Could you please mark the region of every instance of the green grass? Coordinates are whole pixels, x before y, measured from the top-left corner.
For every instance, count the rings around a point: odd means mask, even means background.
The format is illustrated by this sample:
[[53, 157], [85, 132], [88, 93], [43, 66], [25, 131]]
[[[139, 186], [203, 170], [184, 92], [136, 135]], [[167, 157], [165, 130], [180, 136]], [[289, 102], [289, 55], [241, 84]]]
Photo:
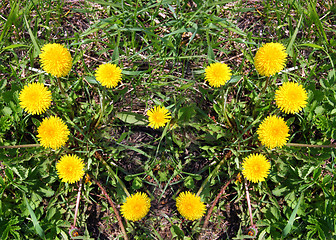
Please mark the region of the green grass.
[[[7, 146], [0, 149], [0, 239], [70, 239], [68, 232], [73, 223], [79, 184], [65, 184], [58, 178], [55, 166], [60, 157], [68, 153], [75, 153], [84, 159], [87, 174], [91, 176], [91, 182], [83, 183], [76, 226], [79, 230], [80, 239], [124, 239], [113, 210], [96, 184], [95, 179], [101, 183], [118, 209], [125, 200], [127, 193], [146, 192], [152, 200], [152, 207], [148, 215], [139, 222], [122, 221], [129, 239], [230, 239], [247, 239], [248, 229], [251, 225], [244, 182], [236, 181], [243, 160], [248, 154], [257, 152], [264, 154], [271, 161], [271, 171], [266, 181], [258, 184], [249, 183], [253, 221], [258, 229], [256, 239], [332, 239], [336, 237], [335, 184], [335, 147], [322, 148], [313, 146], [303, 147], [287, 146], [270, 150], [260, 145], [256, 130], [261, 121], [271, 114], [282, 115], [290, 127], [290, 143], [317, 145], [333, 145], [336, 138], [336, 79], [335, 64], [336, 54], [335, 27], [336, 5], [331, 1], [303, 1], [299, 0], [279, 1], [129, 1], [3, 1], [0, 5], [0, 146]], [[43, 45], [54, 42], [64, 44], [70, 51], [73, 58], [73, 66], [69, 76], [60, 79], [67, 96], [60, 91], [55, 78], [42, 72], [38, 56]], [[285, 71], [274, 76], [263, 94], [266, 78], [257, 74], [253, 62], [256, 51], [265, 42], [280, 42], [286, 47], [288, 55]], [[71, 133], [66, 146], [56, 151], [40, 147], [22, 148], [8, 148], [17, 145], [38, 144], [37, 129], [43, 118], [52, 115], [58, 115], [67, 123]], [[175, 200], [181, 191], [198, 192], [209, 210], [225, 182], [232, 181], [215, 206], [206, 229], [202, 229], [206, 217], [198, 221], [187, 221], [176, 211]], [[308, 93], [308, 103], [304, 110], [295, 115], [284, 115], [274, 105], [274, 92], [281, 83], [289, 80], [302, 84]], [[29, 115], [21, 109], [18, 97], [21, 89], [29, 82], [43, 82], [52, 92], [53, 106], [43, 115]], [[123, 68], [123, 81], [114, 89], [106, 89], [95, 80], [94, 72], [102, 62], [112, 62]], [[212, 88], [204, 81], [204, 68], [213, 62], [225, 62], [232, 69], [233, 77], [224, 87]], [[172, 114], [171, 124], [156, 131], [148, 127], [146, 111], [156, 105], [164, 105]]]

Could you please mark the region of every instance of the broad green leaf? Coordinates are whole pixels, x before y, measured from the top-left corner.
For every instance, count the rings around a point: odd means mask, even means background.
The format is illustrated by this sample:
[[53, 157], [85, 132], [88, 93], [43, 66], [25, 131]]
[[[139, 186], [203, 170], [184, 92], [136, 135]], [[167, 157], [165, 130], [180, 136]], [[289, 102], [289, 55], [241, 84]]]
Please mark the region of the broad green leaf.
[[208, 63], [210, 64], [214, 62], [215, 62], [215, 56], [212, 48], [209, 44], [208, 49], [208, 55], [207, 53], [208, 59]]
[[129, 124], [140, 125], [146, 125], [149, 123], [145, 120], [147, 119], [142, 115], [136, 113], [130, 112], [118, 112], [120, 113], [116, 113], [116, 117], [120, 119], [120, 120]]
[[133, 190], [134, 189], [136, 190], [139, 189], [143, 186], [143, 184], [142, 180], [138, 177], [134, 178], [134, 179], [132, 183]]
[[170, 229], [172, 234], [173, 239], [174, 237], [178, 237], [178, 239], [183, 239], [184, 235], [185, 236], [183, 231], [179, 228], [180, 227], [176, 225], [172, 225]]
[[112, 63], [118, 65], [119, 63], [119, 48], [117, 45], [114, 49], [112, 56]]
[[194, 181], [192, 177], [190, 176], [188, 176], [184, 181], [184, 186], [190, 189], [194, 187]]
[[95, 78], [96, 77], [90, 76], [85, 76], [85, 78], [89, 83], [94, 84], [98, 84], [98, 83]]

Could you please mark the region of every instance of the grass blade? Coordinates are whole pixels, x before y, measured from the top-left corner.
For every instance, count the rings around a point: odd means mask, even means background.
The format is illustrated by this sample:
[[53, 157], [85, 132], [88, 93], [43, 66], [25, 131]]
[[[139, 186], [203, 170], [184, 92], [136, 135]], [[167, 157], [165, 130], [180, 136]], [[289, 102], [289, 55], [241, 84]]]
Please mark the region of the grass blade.
[[296, 27], [289, 43], [287, 47], [287, 52], [289, 55], [292, 51], [292, 48], [295, 40], [298, 33], [298, 31], [300, 27], [302, 19], [302, 15], [301, 15], [298, 23]]
[[25, 203], [32, 219], [34, 227], [38, 235], [43, 239], [45, 239], [45, 235], [43, 230], [39, 224], [39, 223], [34, 212], [30, 206], [28, 202], [25, 194], [23, 195], [24, 201]]
[[0, 36], [0, 42], [3, 42], [4, 37], [6, 36], [13, 23], [13, 22], [17, 21], [18, 17], [18, 8], [19, 2], [18, 4], [14, 4], [14, 5], [11, 9], [11, 11], [7, 19], [6, 23], [5, 23]]
[[289, 234], [290, 231], [293, 226], [294, 221], [298, 210], [302, 200], [304, 196], [304, 192], [302, 192], [297, 204], [294, 209], [290, 217], [286, 226], [283, 230], [282, 232], [282, 236], [285, 237]]
[[28, 32], [33, 44], [35, 49], [38, 54], [40, 54], [40, 49], [38, 45], [34, 35], [31, 30], [29, 24], [25, 15], [24, 14], [24, 19]]

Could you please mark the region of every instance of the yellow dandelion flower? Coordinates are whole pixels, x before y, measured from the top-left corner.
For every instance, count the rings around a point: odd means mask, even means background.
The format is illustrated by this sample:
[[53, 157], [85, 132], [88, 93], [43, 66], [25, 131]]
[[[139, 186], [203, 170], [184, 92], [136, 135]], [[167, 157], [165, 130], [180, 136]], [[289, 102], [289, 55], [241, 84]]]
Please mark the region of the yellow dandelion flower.
[[53, 43], [51, 44], [47, 44], [43, 46], [41, 50], [41, 54], [39, 55], [43, 70], [48, 73], [54, 76], [58, 77], [62, 77], [66, 76], [70, 72], [72, 65], [72, 59], [69, 50], [62, 45], [57, 43]]
[[257, 52], [254, 59], [254, 63], [257, 71], [260, 75], [268, 77], [277, 73], [284, 69], [287, 55], [285, 47], [282, 44], [278, 43], [267, 43], [261, 47]]
[[269, 160], [268, 162], [266, 158], [264, 155], [260, 154], [250, 154], [249, 156], [245, 158], [243, 163], [242, 166], [243, 170], [242, 171], [243, 174], [246, 179], [255, 183], [263, 181], [265, 181], [265, 178], [268, 176], [269, 172], [271, 166]]
[[141, 219], [147, 215], [151, 206], [150, 200], [146, 193], [145, 193], [138, 192], [126, 198], [126, 202], [121, 206], [121, 212], [124, 217], [128, 220], [133, 221], [137, 221]]
[[60, 118], [55, 116], [51, 116], [51, 117], [43, 119], [41, 124], [40, 125], [37, 130], [38, 134], [37, 136], [41, 145], [42, 146], [46, 148], [50, 147], [51, 148], [53, 149], [57, 149], [64, 145], [68, 139], [69, 133], [70, 133], [67, 126]]
[[308, 97], [306, 91], [302, 86], [297, 83], [293, 82], [286, 82], [276, 91], [275, 95], [276, 94], [275, 100], [276, 104], [281, 110], [282, 111], [288, 114], [289, 113], [296, 113], [306, 106]]
[[148, 126], [149, 126], [155, 129], [165, 126], [165, 125], [171, 118], [171, 116], [168, 110], [164, 107], [159, 106], [155, 106], [155, 107], [151, 109], [147, 112], [149, 124]]
[[56, 164], [57, 173], [62, 182], [71, 183], [69, 184], [74, 183], [80, 180], [84, 175], [84, 164], [82, 159], [75, 155], [71, 155], [70, 154], [63, 156], [62, 156], [60, 160]]
[[280, 147], [280, 148], [285, 145], [288, 140], [289, 134], [289, 128], [283, 118], [272, 115], [263, 120], [258, 129], [257, 128], [257, 133], [262, 144], [271, 149], [276, 147]]
[[102, 86], [106, 86], [108, 88], [112, 88], [116, 87], [121, 80], [122, 78], [122, 71], [119, 67], [114, 64], [108, 63], [104, 64], [101, 64], [97, 69], [95, 73], [96, 80], [100, 82]]
[[21, 90], [21, 91], [19, 95], [20, 105], [25, 111], [33, 115], [43, 113], [50, 107], [52, 99], [51, 96], [51, 92], [41, 83], [31, 83], [27, 85]]
[[226, 84], [225, 83], [232, 77], [231, 70], [226, 63], [211, 63], [205, 70], [205, 78], [209, 83], [210, 86], [215, 87], [219, 87]]
[[183, 192], [177, 197], [176, 201], [176, 205], [177, 209], [181, 215], [185, 218], [189, 220], [196, 220], [201, 218], [204, 214], [206, 210], [206, 205], [202, 202], [200, 197], [188, 191], [184, 192]]

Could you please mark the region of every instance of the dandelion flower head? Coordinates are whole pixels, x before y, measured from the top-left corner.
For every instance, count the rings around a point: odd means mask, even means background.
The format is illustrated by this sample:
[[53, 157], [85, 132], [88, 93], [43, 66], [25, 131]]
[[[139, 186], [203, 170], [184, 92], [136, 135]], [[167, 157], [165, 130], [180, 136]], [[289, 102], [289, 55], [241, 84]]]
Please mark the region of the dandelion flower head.
[[181, 215], [185, 218], [189, 220], [196, 220], [201, 218], [204, 214], [206, 210], [206, 205], [202, 202], [200, 197], [188, 191], [184, 192], [183, 192], [177, 197], [176, 201], [176, 205], [177, 209]]
[[48, 148], [57, 149], [64, 145], [68, 139], [69, 133], [70, 133], [67, 126], [60, 118], [55, 116], [51, 116], [51, 117], [43, 119], [41, 124], [40, 125], [37, 130], [38, 134], [37, 136], [40, 143], [44, 148]]
[[281, 110], [282, 111], [288, 114], [289, 113], [296, 113], [306, 106], [308, 97], [306, 91], [302, 86], [297, 83], [293, 82], [286, 82], [276, 91], [275, 95], [276, 94], [275, 100], [276, 104]]
[[271, 149], [276, 147], [280, 147], [280, 148], [286, 144], [288, 140], [289, 134], [289, 128], [283, 118], [272, 115], [273, 116], [268, 116], [267, 118], [262, 121], [257, 130], [257, 133], [262, 144]]
[[122, 79], [121, 74], [122, 76], [122, 71], [119, 67], [114, 64], [108, 63], [104, 64], [101, 64], [97, 69], [95, 73], [96, 80], [100, 82], [102, 86], [104, 86], [108, 88], [112, 88], [116, 87], [121, 80]]
[[255, 183], [263, 181], [266, 179], [269, 173], [270, 167], [270, 162], [268, 161], [267, 160], [265, 156], [261, 154], [250, 154], [249, 156], [245, 158], [243, 163], [242, 166], [243, 170], [242, 171], [243, 174], [246, 179]]
[[258, 73], [263, 76], [267, 76], [268, 77], [277, 73], [284, 69], [287, 55], [285, 48], [282, 44], [278, 43], [266, 43], [258, 50], [255, 56], [254, 61], [255, 66]]
[[31, 83], [25, 86], [21, 91], [19, 95], [20, 105], [25, 111], [33, 115], [43, 113], [50, 107], [52, 99], [51, 96], [51, 92], [41, 83], [36, 82], [38, 83]]
[[152, 127], [152, 128], [156, 129], [160, 127], [164, 127], [167, 122], [171, 119], [171, 116], [168, 110], [164, 107], [159, 106], [155, 106], [155, 107], [151, 109], [147, 112], [149, 124], [148, 126]]
[[146, 193], [145, 193], [138, 192], [126, 198], [126, 202], [121, 206], [121, 212], [124, 217], [128, 220], [133, 221], [137, 221], [141, 219], [147, 215], [151, 206], [150, 200]]
[[226, 84], [225, 83], [231, 78], [231, 69], [226, 65], [228, 64], [216, 62], [218, 63], [213, 63], [208, 66], [205, 70], [205, 78], [209, 83], [210, 86], [215, 87], [219, 87]]
[[71, 183], [69, 184], [74, 183], [78, 181], [83, 177], [84, 173], [84, 164], [82, 159], [75, 155], [73, 155], [67, 154], [69, 155], [62, 156], [60, 160], [56, 164], [57, 173], [62, 182]]
[[41, 54], [39, 55], [43, 70], [52, 75], [58, 77], [62, 77], [66, 76], [70, 72], [72, 65], [72, 59], [69, 50], [62, 45], [57, 43], [53, 43], [51, 44], [47, 44], [43, 46], [41, 50]]

